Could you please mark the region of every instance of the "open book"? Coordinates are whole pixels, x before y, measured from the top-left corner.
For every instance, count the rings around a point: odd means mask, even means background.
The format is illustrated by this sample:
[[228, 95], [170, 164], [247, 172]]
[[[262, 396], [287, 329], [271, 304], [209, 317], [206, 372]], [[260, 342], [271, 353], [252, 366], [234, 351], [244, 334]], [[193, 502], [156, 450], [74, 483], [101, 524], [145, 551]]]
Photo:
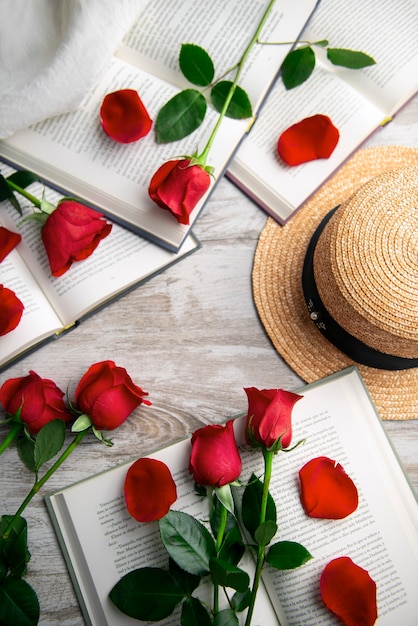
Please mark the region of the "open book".
[[[211, 0], [186, 0], [177, 4], [174, 12], [172, 0], [150, 0], [145, 2], [136, 22], [115, 54], [113, 62], [106, 73], [76, 111], [46, 120], [16, 133], [9, 139], [0, 141], [0, 155], [19, 167], [33, 171], [58, 187], [99, 208], [110, 217], [169, 249], [176, 251], [193, 225], [207, 197], [206, 195], [192, 213], [189, 226], [179, 224], [169, 212], [161, 209], [148, 198], [148, 186], [154, 172], [167, 160], [202, 151], [217, 119], [217, 114], [209, 105], [204, 124], [193, 135], [172, 144], [157, 145], [153, 131], [139, 141], [129, 144], [119, 144], [106, 136], [100, 125], [99, 112], [105, 94], [124, 88], [137, 89], [153, 121], [164, 103], [181, 89], [189, 86], [177, 66], [181, 43], [195, 43], [206, 49], [214, 60], [217, 78], [237, 62], [255, 31], [268, 2], [255, 3], [251, 0]], [[253, 50], [244, 69], [240, 83], [247, 92], [256, 112], [271, 85], [290, 46], [257, 46]], [[263, 38], [285, 41], [297, 39], [317, 0], [284, 0], [276, 3], [263, 32]], [[223, 172], [250, 124], [250, 120], [234, 120], [225, 118], [210, 152], [208, 164], [215, 168], [212, 188]]]
[[[30, 214], [29, 202], [22, 200], [20, 203], [24, 212], [21, 217], [8, 201], [0, 202], [0, 225], [22, 235], [22, 241], [0, 264], [0, 284], [14, 291], [25, 307], [20, 322], [15, 329], [0, 338], [0, 371], [16, 358], [23, 356], [31, 349], [37, 347], [43, 342], [53, 337], [58, 337], [65, 329], [72, 328], [82, 319], [110, 301], [196, 249], [201, 244], [190, 234], [178, 253], [168, 251], [140, 237], [118, 225], [114, 224], [111, 232], [98, 246], [91, 257], [73, 264], [63, 276], [52, 277], [42, 238], [40, 224], [32, 220], [22, 223], [23, 217]], [[43, 186], [37, 182], [28, 188], [35, 197], [42, 198]], [[50, 188], [46, 193], [46, 199], [53, 203], [57, 202], [61, 196]], [[14, 170], [5, 166], [0, 169], [5, 177]]]
[[[353, 367], [298, 390], [305, 397], [295, 405], [293, 412], [293, 443], [305, 439], [305, 443], [289, 453], [279, 453], [274, 460], [271, 492], [276, 501], [279, 523], [278, 540], [300, 541], [315, 557], [300, 569], [287, 571], [264, 569], [262, 586], [257, 601], [253, 624], [289, 626], [331, 626], [340, 623], [321, 603], [318, 587], [320, 572], [333, 557], [347, 556], [368, 571], [377, 584], [379, 626], [412, 626], [418, 614], [418, 596], [415, 589], [418, 576], [418, 504], [387, 437], [357, 368]], [[127, 513], [122, 488], [129, 463], [93, 477], [48, 496], [46, 502], [62, 548], [87, 623], [96, 626], [132, 626], [137, 622], [121, 614], [108, 599], [108, 593], [124, 573], [145, 565], [166, 566], [167, 557], [159, 539], [157, 523], [139, 524]], [[298, 471], [309, 459], [323, 455], [340, 462], [359, 489], [359, 508], [344, 520], [312, 519], [305, 515], [299, 500]], [[203, 521], [208, 516], [201, 499], [195, 495], [188, 467], [191, 443], [187, 439], [150, 455], [165, 462], [170, 468], [176, 482], [179, 497], [172, 510], [186, 510]], [[253, 472], [260, 476], [263, 468], [262, 453], [242, 449], [243, 481]], [[242, 441], [244, 417], [235, 421], [238, 439]], [[178, 615], [161, 623], [178, 624]]]
[[[328, 39], [331, 47], [361, 50], [376, 58], [377, 64], [361, 70], [351, 70], [335, 66], [326, 60], [326, 52], [317, 47], [317, 64], [311, 77], [299, 87], [287, 92], [280, 79], [276, 82], [248, 136], [244, 140], [228, 170], [228, 176], [274, 218], [282, 224], [300, 207], [373, 131], [390, 120], [398, 109], [414, 96], [418, 89], [418, 50], [416, 32], [418, 17], [418, 0], [367, 0], [322, 0], [300, 38], [311, 42]], [[304, 118], [320, 113], [330, 117], [340, 132], [339, 142], [331, 157], [292, 167], [286, 165], [277, 154], [277, 140], [285, 129]]]

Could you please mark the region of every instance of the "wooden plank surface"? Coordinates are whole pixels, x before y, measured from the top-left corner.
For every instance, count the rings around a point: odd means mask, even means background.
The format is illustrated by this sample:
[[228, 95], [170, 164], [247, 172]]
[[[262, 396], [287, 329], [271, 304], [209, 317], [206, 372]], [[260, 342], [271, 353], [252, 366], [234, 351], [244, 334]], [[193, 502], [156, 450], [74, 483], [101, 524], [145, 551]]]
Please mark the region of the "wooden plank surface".
[[[294, 388], [302, 382], [275, 352], [259, 321], [253, 302], [250, 282], [253, 257], [259, 234], [267, 216], [228, 180], [222, 179], [195, 227], [195, 233], [203, 244], [201, 249], [183, 261], [85, 321], [75, 330], [38, 350], [3, 373], [0, 380], [25, 375], [31, 368], [44, 378], [51, 378], [63, 389], [69, 388], [71, 395], [80, 377], [92, 363], [109, 358], [126, 368], [136, 382], [148, 392], [153, 407], [140, 407], [114, 435], [114, 447], [109, 449], [88, 437], [47, 484], [43, 493], [55, 490], [190, 434], [195, 428], [210, 422], [219, 422], [246, 409], [245, 386]], [[26, 580], [35, 588], [41, 603], [41, 625], [75, 626], [83, 623], [77, 601], [42, 498], [39, 493], [25, 513], [29, 529], [29, 545], [32, 555]], [[2, 513], [13, 514], [30, 488], [31, 475], [24, 471], [13, 447], [1, 457], [0, 488]], [[414, 487], [418, 492], [418, 419], [407, 422], [385, 422], [384, 426]], [[418, 147], [418, 98], [414, 98], [385, 128], [376, 132], [366, 145], [398, 144]]]

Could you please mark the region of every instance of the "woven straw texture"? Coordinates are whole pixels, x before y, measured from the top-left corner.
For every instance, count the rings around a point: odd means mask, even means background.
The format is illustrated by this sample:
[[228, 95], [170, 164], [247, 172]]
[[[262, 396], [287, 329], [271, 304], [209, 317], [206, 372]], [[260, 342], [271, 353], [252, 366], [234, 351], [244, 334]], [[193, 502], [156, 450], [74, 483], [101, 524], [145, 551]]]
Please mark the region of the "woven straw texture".
[[[254, 300], [261, 321], [276, 350], [304, 381], [312, 382], [351, 365], [357, 365], [382, 419], [404, 420], [418, 417], [418, 368], [395, 371], [376, 369], [356, 363], [333, 346], [316, 328], [309, 316], [302, 293], [301, 276], [305, 253], [310, 239], [321, 220], [331, 209], [340, 204], [352, 205], [358, 213], [357, 219], [365, 231], [378, 218], [378, 235], [382, 254], [378, 261], [381, 267], [375, 269], [375, 283], [385, 285], [387, 281], [387, 273], [394, 274], [402, 293], [401, 302], [388, 298], [384, 288], [374, 290], [365, 307], [363, 298], [360, 305], [354, 294], [366, 289], [369, 294], [372, 287], [365, 283], [362, 268], [365, 258], [354, 247], [352, 239], [336, 248], [345, 251], [338, 260], [344, 276], [338, 280], [338, 288], [344, 290], [350, 284], [349, 293], [344, 293], [355, 320], [349, 330], [364, 341], [378, 345], [390, 335], [395, 334], [399, 356], [417, 356], [417, 329], [413, 319], [417, 320], [418, 284], [418, 235], [416, 218], [406, 226], [397, 219], [382, 220], [375, 215], [374, 202], [367, 199], [367, 190], [356, 193], [359, 188], [373, 178], [389, 171], [410, 166], [418, 167], [418, 149], [396, 146], [361, 149], [349, 160], [299, 210], [285, 226], [280, 226], [270, 217], [260, 235], [255, 255], [252, 275]], [[389, 186], [395, 213], [403, 203], [398, 180]], [[340, 311], [338, 306], [334, 306], [333, 314], [337, 317], [343, 315], [345, 328], [349, 322], [347, 311]], [[417, 172], [405, 185], [418, 187]], [[400, 247], [403, 252], [395, 258], [388, 249], [395, 250]], [[333, 233], [331, 227], [328, 237], [342, 237], [341, 230]], [[344, 217], [336, 223], [344, 230], [346, 221]], [[322, 284], [321, 296], [326, 299], [327, 288]], [[371, 320], [374, 332], [371, 340], [369, 331]], [[401, 265], [397, 257], [403, 257]]]

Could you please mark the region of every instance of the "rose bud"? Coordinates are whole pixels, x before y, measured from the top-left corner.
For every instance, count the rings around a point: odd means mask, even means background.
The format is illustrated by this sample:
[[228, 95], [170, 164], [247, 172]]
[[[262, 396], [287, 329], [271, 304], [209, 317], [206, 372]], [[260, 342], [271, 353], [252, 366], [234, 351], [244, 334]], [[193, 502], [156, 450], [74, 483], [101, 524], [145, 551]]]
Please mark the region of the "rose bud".
[[21, 240], [21, 235], [13, 232], [1, 226], [0, 227], [0, 263], [9, 253], [9, 252], [15, 248]]
[[277, 147], [279, 155], [286, 164], [293, 166], [298, 165], [306, 162], [322, 158], [327, 158], [331, 155], [337, 144], [339, 139], [339, 132], [328, 116], [318, 114], [311, 117], [305, 118], [287, 129], [279, 136]]
[[234, 481], [239, 477], [242, 467], [242, 463], [234, 435], [233, 420], [227, 422], [225, 426], [219, 425], [208, 425], [197, 430], [192, 435], [191, 441], [192, 447], [189, 465], [189, 470], [197, 484], [204, 486], [221, 487]]
[[262, 447], [268, 449], [272, 448], [280, 438], [280, 448], [286, 448], [291, 444], [292, 434], [292, 425], [291, 421], [292, 411], [294, 404], [303, 397], [297, 394], [281, 389], [259, 390], [253, 387], [245, 389], [248, 400], [248, 412], [246, 420], [245, 435], [247, 443], [253, 447]]
[[100, 111], [101, 124], [106, 134], [114, 140], [121, 143], [128, 143], [136, 141], [149, 133], [152, 125], [152, 121], [137, 91], [132, 89], [122, 89], [117, 91], [107, 94], [103, 100]]
[[346, 473], [340, 464], [326, 457], [319, 457], [313, 459], [304, 465], [299, 472], [300, 484], [300, 499], [305, 512], [311, 517], [329, 519], [341, 519], [346, 517], [356, 510], [358, 503], [358, 491], [353, 481]]
[[376, 584], [367, 571], [355, 564], [350, 558], [345, 556], [334, 559], [324, 568], [320, 580], [320, 592], [322, 600], [329, 610], [340, 618], [346, 626], [373, 626], [377, 619]]
[[23, 304], [13, 291], [0, 284], [0, 336], [7, 334], [17, 327], [21, 319], [24, 308]]
[[70, 268], [73, 262], [84, 260], [92, 254], [102, 239], [110, 233], [112, 226], [104, 220], [102, 214], [76, 201], [64, 199], [48, 217], [42, 228], [42, 238], [47, 254], [51, 270], [53, 276], [61, 276]]
[[27, 427], [30, 433], [36, 435], [43, 426], [53, 420], [60, 419], [66, 422], [73, 417], [66, 410], [63, 400], [64, 393], [58, 388], [54, 382], [48, 379], [43, 379], [33, 371], [30, 371], [28, 375], [24, 377], [10, 379], [6, 380], [0, 389], [0, 401], [7, 413], [14, 415], [21, 408], [20, 415], [20, 419]]
[[125, 500], [129, 514], [140, 522], [148, 522], [158, 520], [165, 516], [177, 498], [177, 493], [176, 486], [169, 469], [164, 463], [158, 460], [149, 458], [140, 458], [129, 467], [125, 480], [124, 487]]
[[199, 201], [209, 188], [210, 184], [210, 173], [200, 165], [190, 165], [190, 159], [182, 159], [180, 160], [172, 160], [163, 164], [152, 177], [148, 190], [150, 198], [161, 208], [170, 211], [180, 224], [189, 224], [189, 216]]
[[117, 366], [113, 361], [108, 360], [92, 365], [83, 376], [79, 382], [75, 392], [75, 402], [78, 409], [88, 415], [94, 427], [98, 430], [113, 430], [126, 420], [133, 411], [142, 403], [149, 405], [152, 403], [142, 397], [148, 394], [135, 384], [125, 369]]

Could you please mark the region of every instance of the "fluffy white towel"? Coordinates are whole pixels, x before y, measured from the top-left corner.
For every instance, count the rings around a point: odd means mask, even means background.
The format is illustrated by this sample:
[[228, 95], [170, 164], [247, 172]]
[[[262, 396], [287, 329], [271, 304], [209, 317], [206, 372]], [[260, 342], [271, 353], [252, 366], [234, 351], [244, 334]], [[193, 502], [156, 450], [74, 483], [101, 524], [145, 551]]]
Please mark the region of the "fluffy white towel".
[[17, 130], [48, 117], [74, 109], [92, 85], [105, 70], [109, 63], [113, 52], [142, 8], [145, 0], [0, 0], [0, 137], [7, 137]]

